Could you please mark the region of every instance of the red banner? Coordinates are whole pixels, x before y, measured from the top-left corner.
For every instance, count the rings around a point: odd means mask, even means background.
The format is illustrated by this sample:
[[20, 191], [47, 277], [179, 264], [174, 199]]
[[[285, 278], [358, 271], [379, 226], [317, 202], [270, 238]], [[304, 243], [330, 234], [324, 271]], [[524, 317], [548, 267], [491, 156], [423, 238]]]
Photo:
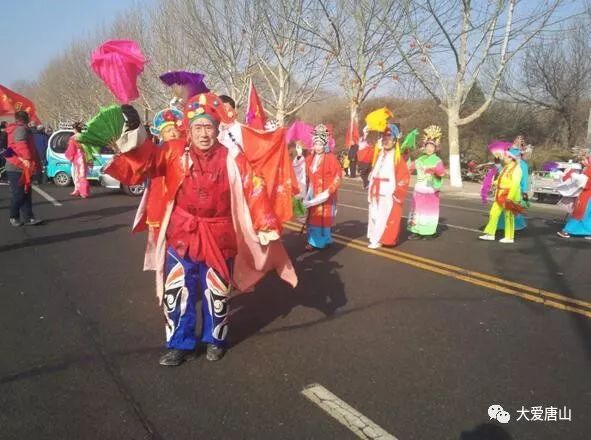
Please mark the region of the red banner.
[[247, 111], [246, 116], [246, 123], [249, 127], [260, 130], [263, 130], [266, 122], [266, 117], [264, 109], [261, 102], [254, 85], [251, 80], [249, 95]]
[[345, 146], [348, 148], [355, 144], [359, 144], [359, 133], [358, 124], [356, 120], [351, 119], [350, 124], [345, 137]]
[[32, 101], [1, 85], [0, 86], [0, 116], [11, 115], [19, 111], [26, 111], [29, 115], [30, 119], [34, 121], [38, 121], [36, 114], [35, 106]]
[[243, 148], [247, 159], [257, 175], [263, 177], [273, 210], [281, 222], [289, 221], [292, 216], [292, 197], [300, 191], [297, 186], [297, 182], [285, 139], [286, 129], [282, 127], [274, 131], [262, 133], [244, 125], [242, 129]]

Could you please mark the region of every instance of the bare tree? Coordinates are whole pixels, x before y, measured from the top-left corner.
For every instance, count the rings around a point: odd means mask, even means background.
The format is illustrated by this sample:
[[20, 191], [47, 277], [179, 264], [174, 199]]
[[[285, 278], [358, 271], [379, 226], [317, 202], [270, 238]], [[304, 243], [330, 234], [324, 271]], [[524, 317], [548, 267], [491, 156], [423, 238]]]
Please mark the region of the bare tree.
[[[245, 101], [249, 80], [256, 61], [254, 53], [260, 30], [253, 21], [254, 2], [246, 0], [225, 1], [221, 0], [161, 0], [154, 18], [158, 32], [162, 37], [160, 44], [164, 50], [158, 51], [168, 63], [166, 70], [197, 70], [207, 74], [206, 82], [211, 89], [220, 91], [223, 89], [240, 105]], [[175, 54], [172, 59], [167, 53]]]
[[[565, 2], [561, 0], [541, 0], [533, 3], [520, 0], [477, 1], [467, 0], [414, 0], [406, 10], [407, 23], [412, 29], [412, 41], [397, 41], [399, 51], [408, 67], [434, 101], [447, 114], [451, 186], [461, 186], [459, 128], [476, 120], [490, 107], [509, 63], [530, 41], [550, 26], [560, 6]], [[468, 114], [461, 114], [464, 101], [478, 80], [486, 96], [485, 100], [479, 107]], [[415, 55], [409, 54], [406, 45], [419, 49], [419, 53]], [[487, 69], [491, 72], [490, 77], [485, 76]]]
[[514, 101], [554, 112], [561, 118], [563, 126], [558, 128], [562, 135], [562, 143], [568, 148], [575, 146], [576, 141], [577, 127], [582, 123], [580, 108], [589, 95], [589, 82], [591, 78], [591, 50], [588, 31], [580, 24], [572, 29], [566, 29], [561, 32], [559, 38], [545, 39], [539, 41], [525, 50], [523, 59], [516, 75], [508, 76], [504, 90]]
[[264, 81], [262, 90], [267, 91], [261, 97], [265, 104], [273, 110], [275, 117], [281, 125], [286, 118], [298, 112], [302, 107], [313, 99], [324, 82], [333, 58], [332, 54], [328, 54], [317, 46], [318, 37], [305, 29], [304, 21], [311, 0], [256, 0], [256, 22], [262, 36], [256, 42], [256, 53], [259, 75]]
[[341, 86], [348, 101], [351, 125], [357, 126], [360, 107], [375, 90], [385, 81], [398, 81], [402, 73], [403, 62], [394, 39], [402, 39], [405, 31], [401, 6], [405, 1], [396, 2], [388, 0], [319, 0], [309, 7], [313, 13], [311, 19], [305, 19], [302, 23], [306, 31], [316, 36], [320, 47], [330, 54], [334, 55]]

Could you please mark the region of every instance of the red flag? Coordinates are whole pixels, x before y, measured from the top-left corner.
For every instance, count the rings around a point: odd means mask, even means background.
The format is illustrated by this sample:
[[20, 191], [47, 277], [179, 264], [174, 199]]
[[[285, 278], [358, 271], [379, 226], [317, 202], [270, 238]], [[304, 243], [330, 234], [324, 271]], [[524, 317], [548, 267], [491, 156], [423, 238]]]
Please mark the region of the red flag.
[[27, 112], [31, 120], [38, 121], [35, 107], [32, 101], [1, 85], [0, 86], [0, 116], [11, 115], [22, 110]]
[[282, 127], [274, 131], [262, 133], [246, 126], [242, 126], [241, 134], [245, 156], [257, 175], [263, 177], [273, 211], [282, 223], [292, 218], [292, 197], [300, 192], [285, 140], [286, 129]]
[[250, 86], [248, 103], [246, 117], [246, 124], [252, 128], [260, 130], [263, 130], [266, 122], [266, 118], [264, 109], [256, 91], [254, 84], [253, 84], [251, 80]]
[[357, 120], [355, 120], [351, 119], [349, 127], [345, 137], [345, 143], [346, 147], [349, 147], [355, 144], [358, 144], [359, 140], [359, 133], [358, 124]]

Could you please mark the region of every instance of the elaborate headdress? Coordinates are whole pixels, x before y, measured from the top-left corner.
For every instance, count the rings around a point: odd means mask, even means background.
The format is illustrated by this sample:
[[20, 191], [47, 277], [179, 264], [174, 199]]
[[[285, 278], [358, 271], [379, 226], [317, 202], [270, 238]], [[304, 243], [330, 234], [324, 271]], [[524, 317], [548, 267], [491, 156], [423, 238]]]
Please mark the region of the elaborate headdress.
[[232, 117], [227, 112], [221, 100], [216, 94], [210, 92], [197, 95], [190, 98], [185, 106], [184, 119], [184, 124], [185, 128], [189, 128], [197, 119], [204, 118], [209, 119], [216, 127], [221, 122], [228, 123], [232, 121]]
[[150, 132], [155, 136], [159, 136], [162, 130], [169, 125], [173, 125], [180, 129], [183, 123], [184, 116], [183, 112], [175, 108], [167, 108], [162, 110], [155, 115], [153, 120], [153, 124], [150, 128]]
[[437, 149], [440, 145], [442, 135], [442, 131], [440, 127], [436, 125], [432, 125], [424, 129], [423, 142], [424, 146], [431, 142]]
[[180, 100], [186, 100], [190, 97], [198, 94], [205, 93], [210, 91], [204, 82], [205, 75], [197, 72], [173, 71], [160, 75], [160, 80], [165, 84], [172, 87], [176, 98]]
[[317, 142], [321, 143], [326, 146], [328, 145], [329, 136], [329, 132], [327, 127], [323, 124], [320, 124], [315, 127], [313, 132], [312, 133], [312, 142], [315, 143]]
[[368, 130], [376, 131], [380, 132], [384, 132], [388, 125], [388, 120], [393, 117], [393, 113], [386, 107], [384, 107], [371, 112], [367, 115], [365, 119]]
[[396, 138], [400, 135], [400, 131], [397, 125], [392, 123], [388, 123], [383, 133], [383, 135], [388, 136], [392, 136], [390, 137]]

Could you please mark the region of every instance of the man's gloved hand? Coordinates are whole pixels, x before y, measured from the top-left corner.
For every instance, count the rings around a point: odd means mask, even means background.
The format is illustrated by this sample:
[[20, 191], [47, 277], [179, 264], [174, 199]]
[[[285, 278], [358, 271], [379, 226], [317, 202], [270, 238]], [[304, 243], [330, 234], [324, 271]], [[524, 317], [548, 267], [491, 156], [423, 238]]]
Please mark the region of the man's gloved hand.
[[268, 245], [271, 241], [275, 241], [279, 239], [279, 234], [275, 231], [259, 231], [257, 235], [259, 239], [260, 244], [264, 246]]
[[125, 125], [124, 132], [134, 130], [138, 128], [141, 124], [141, 119], [136, 109], [132, 105], [122, 104], [121, 108], [125, 121]]

